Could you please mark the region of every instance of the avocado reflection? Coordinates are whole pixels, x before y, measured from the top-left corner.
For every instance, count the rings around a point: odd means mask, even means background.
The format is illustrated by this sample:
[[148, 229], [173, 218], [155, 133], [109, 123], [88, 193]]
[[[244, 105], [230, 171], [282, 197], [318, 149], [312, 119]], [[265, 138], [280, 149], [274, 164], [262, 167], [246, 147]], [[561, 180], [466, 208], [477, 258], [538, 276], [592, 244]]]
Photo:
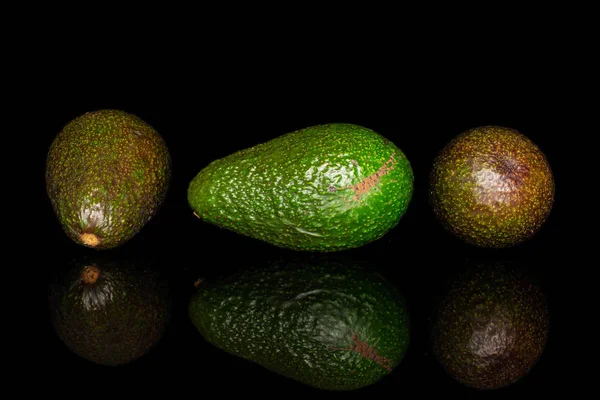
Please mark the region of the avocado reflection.
[[340, 257], [309, 257], [287, 262], [283, 261], [260, 267], [249, 268], [218, 279], [203, 280], [189, 302], [190, 318], [204, 339], [224, 351], [256, 363], [274, 372], [313, 387], [329, 390], [352, 390], [373, 384], [389, 374], [401, 361], [409, 344], [409, 314], [403, 299], [396, 289], [372, 269]]
[[468, 265], [464, 272], [455, 278], [450, 289], [439, 305], [432, 329], [433, 350], [439, 362], [454, 379], [468, 386], [479, 389], [494, 389], [507, 386], [514, 383], [528, 373], [542, 354], [546, 343], [549, 325], [549, 316], [544, 296], [539, 287], [524, 273], [511, 263], [493, 263]]
[[59, 339], [73, 352], [83, 358], [98, 364], [117, 366], [136, 360], [151, 350], [161, 338], [170, 318], [170, 302], [167, 284], [160, 277], [156, 269], [138, 260], [120, 258], [113, 255], [97, 255], [93, 257], [80, 257], [67, 264], [64, 271], [50, 284], [49, 302], [52, 324]]

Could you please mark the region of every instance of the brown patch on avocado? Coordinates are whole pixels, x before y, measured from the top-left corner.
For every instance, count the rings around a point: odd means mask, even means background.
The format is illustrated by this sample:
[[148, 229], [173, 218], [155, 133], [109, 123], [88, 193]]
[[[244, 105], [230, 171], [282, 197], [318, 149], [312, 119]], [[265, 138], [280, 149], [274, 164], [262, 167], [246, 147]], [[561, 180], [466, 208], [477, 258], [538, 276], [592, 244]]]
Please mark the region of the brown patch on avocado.
[[344, 188], [342, 189], [352, 189], [355, 193], [353, 200], [360, 201], [361, 196], [371, 191], [374, 187], [376, 190], [376, 186], [380, 181], [382, 176], [387, 174], [394, 168], [395, 164], [395, 153], [392, 153], [389, 159], [374, 173], [368, 176], [358, 183]]
[[366, 342], [359, 340], [359, 333], [358, 331], [352, 335], [353, 342], [350, 347], [346, 348], [342, 348], [330, 347], [330, 350], [349, 350], [354, 351], [358, 353], [362, 356], [373, 361], [389, 371], [392, 369], [391, 364], [392, 364], [391, 360], [386, 357], [379, 355], [377, 351], [373, 348]]

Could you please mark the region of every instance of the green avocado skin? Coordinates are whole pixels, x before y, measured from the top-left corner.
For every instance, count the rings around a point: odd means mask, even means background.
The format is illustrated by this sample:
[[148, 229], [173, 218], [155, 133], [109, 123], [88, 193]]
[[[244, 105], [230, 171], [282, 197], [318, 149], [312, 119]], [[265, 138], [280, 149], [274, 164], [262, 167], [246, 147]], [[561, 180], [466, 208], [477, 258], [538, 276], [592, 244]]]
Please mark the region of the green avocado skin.
[[479, 265], [471, 269], [455, 280], [451, 289], [440, 304], [432, 329], [432, 339], [434, 354], [450, 376], [465, 385], [482, 390], [496, 389], [510, 385], [523, 377], [535, 364], [545, 348], [549, 327], [549, 316], [545, 298], [540, 288], [515, 269], [497, 263]]
[[555, 193], [555, 183], [548, 160], [538, 147], [527, 137], [514, 129], [498, 126], [482, 126], [465, 131], [449, 142], [435, 159], [430, 176], [429, 200], [434, 213], [445, 229], [463, 241], [471, 245], [489, 248], [507, 248], [528, 240], [539, 230], [548, 217], [553, 205]]
[[[72, 240], [81, 245], [98, 249], [108, 249], [120, 246], [136, 235], [160, 208], [166, 196], [171, 176], [171, 161], [169, 152], [163, 139], [153, 128], [136, 116], [119, 110], [99, 110], [82, 115], [69, 122], [55, 138], [48, 151], [45, 176], [47, 192], [55, 213], [64, 231]], [[84, 234], [92, 234], [99, 240], [91, 244], [81, 239]]]
[[258, 364], [271, 371], [316, 388], [334, 391], [353, 390], [373, 384], [388, 374], [401, 362], [409, 343], [409, 314], [403, 299], [394, 287], [390, 286], [381, 276], [370, 271], [330, 262], [326, 263], [295, 263], [267, 268], [246, 270], [230, 277], [202, 283], [189, 302], [189, 315], [194, 325], [205, 339], [222, 350]]
[[[156, 271], [121, 262], [99, 261], [101, 262], [80, 263], [70, 268], [65, 276], [50, 286], [49, 303], [52, 324], [59, 339], [73, 352], [82, 358], [97, 364], [112, 366], [127, 364], [148, 353], [159, 342], [170, 319], [171, 307], [167, 283], [158, 277]], [[100, 272], [95, 283], [86, 283], [84, 276], [92, 266]]]
[[214, 161], [199, 172], [189, 184], [188, 201], [196, 216], [209, 223], [280, 247], [298, 250], [328, 252], [358, 247], [378, 239], [398, 224], [408, 207], [413, 191], [413, 174], [409, 161], [400, 149], [381, 135], [365, 127], [344, 123], [333, 123], [310, 127], [289, 133]]

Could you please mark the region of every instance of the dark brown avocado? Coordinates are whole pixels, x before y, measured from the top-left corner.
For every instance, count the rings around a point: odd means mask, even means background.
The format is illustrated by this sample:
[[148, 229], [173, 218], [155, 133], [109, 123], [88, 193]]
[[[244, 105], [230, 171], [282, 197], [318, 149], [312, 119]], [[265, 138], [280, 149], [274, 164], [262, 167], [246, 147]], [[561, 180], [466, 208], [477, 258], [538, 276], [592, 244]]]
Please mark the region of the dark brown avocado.
[[528, 137], [513, 129], [496, 126], [484, 126], [468, 130], [451, 140], [434, 160], [429, 186], [429, 199], [435, 216], [446, 229], [464, 242], [481, 247], [502, 248], [513, 246], [530, 239], [541, 227], [548, 217], [553, 206], [555, 191], [554, 178], [548, 161], [540, 149]]
[[163, 139], [156, 130], [138, 117], [120, 110], [99, 110], [81, 115], [68, 123], [55, 138], [48, 151], [45, 176], [47, 192], [57, 218], [66, 234], [74, 241], [83, 246], [98, 249], [108, 249], [120, 246], [137, 234], [158, 211], [164, 202], [171, 179], [171, 161], [169, 152]]

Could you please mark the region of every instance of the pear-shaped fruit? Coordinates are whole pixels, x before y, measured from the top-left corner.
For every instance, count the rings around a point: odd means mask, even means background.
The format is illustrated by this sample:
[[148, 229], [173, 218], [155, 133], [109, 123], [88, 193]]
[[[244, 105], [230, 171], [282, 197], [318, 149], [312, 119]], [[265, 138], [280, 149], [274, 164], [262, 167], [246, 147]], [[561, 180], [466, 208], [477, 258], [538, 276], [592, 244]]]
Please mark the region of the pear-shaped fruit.
[[413, 173], [409, 162], [404, 154], [394, 143], [370, 129], [352, 124], [334, 123], [309, 127], [283, 135], [265, 143], [240, 151], [213, 162], [201, 170], [191, 182], [188, 191], [188, 201], [196, 216], [209, 223], [281, 247], [297, 250], [328, 252], [358, 247], [378, 239], [398, 224], [408, 207], [413, 191]]

